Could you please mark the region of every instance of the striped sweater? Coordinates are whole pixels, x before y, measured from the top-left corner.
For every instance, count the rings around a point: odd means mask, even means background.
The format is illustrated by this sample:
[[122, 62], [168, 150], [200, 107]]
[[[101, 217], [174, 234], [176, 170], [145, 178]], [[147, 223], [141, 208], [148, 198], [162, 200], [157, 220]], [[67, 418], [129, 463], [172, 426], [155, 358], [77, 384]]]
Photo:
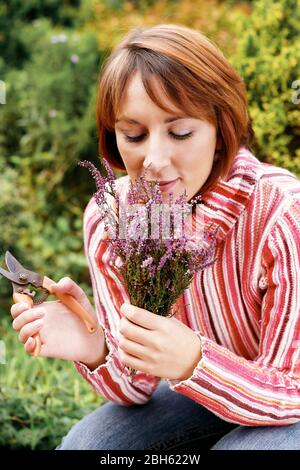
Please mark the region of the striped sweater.
[[[249, 426], [274, 426], [291, 424], [300, 421], [300, 181], [290, 171], [260, 162], [246, 147], [241, 147], [234, 160], [230, 173], [226, 179], [219, 182], [215, 189], [204, 196], [201, 206], [202, 216], [214, 222], [219, 226], [216, 250], [217, 259], [214, 264], [195, 274], [192, 282], [176, 304], [178, 308], [177, 318], [196, 332], [202, 342], [202, 356], [190, 377], [182, 381], [165, 379], [172, 391], [186, 395], [226, 421]], [[76, 369], [98, 394], [106, 397], [112, 402], [127, 406], [147, 403], [162, 378], [137, 371], [134, 382], [124, 371], [118, 355], [118, 325], [121, 317], [120, 308], [123, 302], [131, 302], [118, 271], [120, 265], [111, 263], [111, 247], [103, 242], [104, 225], [99, 222], [99, 210], [93, 196], [84, 211], [84, 246], [92, 283], [96, 313], [104, 332], [109, 353], [104, 364], [92, 371], [83, 363], [74, 361]], [[117, 179], [117, 188], [123, 200], [129, 185], [129, 176]]]

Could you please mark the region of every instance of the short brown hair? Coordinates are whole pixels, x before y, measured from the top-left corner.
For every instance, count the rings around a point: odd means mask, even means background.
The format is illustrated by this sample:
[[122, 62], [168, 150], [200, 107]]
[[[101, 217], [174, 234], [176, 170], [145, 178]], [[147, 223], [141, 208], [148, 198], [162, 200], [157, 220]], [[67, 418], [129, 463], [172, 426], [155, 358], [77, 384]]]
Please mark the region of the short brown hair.
[[192, 116], [206, 119], [216, 127], [219, 146], [218, 157], [207, 180], [201, 189], [200, 193], [207, 191], [221, 178], [226, 177], [240, 146], [250, 147], [254, 135], [248, 111], [247, 93], [242, 79], [217, 46], [202, 33], [183, 25], [169, 24], [159, 24], [149, 28], [137, 28], [130, 31], [103, 62], [97, 95], [96, 114], [99, 142], [99, 152], [115, 169], [126, 170], [117, 146], [115, 132], [115, 121], [127, 81], [135, 71], [139, 71], [146, 91], [155, 104], [167, 111], [165, 105], [159, 101], [151, 78], [158, 79], [164, 93], [176, 107]]

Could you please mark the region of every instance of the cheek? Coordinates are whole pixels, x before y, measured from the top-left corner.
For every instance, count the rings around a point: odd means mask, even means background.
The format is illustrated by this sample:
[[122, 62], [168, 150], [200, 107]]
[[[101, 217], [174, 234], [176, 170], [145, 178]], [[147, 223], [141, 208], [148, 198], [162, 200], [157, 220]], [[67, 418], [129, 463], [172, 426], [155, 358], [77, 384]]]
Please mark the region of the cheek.
[[121, 139], [117, 139], [117, 143], [118, 149], [123, 161], [125, 166], [129, 171], [131, 170], [138, 169], [142, 164], [141, 159], [137, 152], [135, 150], [128, 147], [128, 144]]

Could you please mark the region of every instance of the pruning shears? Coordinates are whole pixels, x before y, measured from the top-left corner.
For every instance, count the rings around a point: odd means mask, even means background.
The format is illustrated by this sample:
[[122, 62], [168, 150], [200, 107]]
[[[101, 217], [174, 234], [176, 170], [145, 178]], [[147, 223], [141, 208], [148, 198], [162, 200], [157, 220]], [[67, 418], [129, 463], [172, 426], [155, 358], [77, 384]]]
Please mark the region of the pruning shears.
[[[84, 322], [89, 332], [94, 333], [97, 328], [96, 320], [90, 315], [74, 297], [68, 294], [52, 293], [50, 285], [56, 283], [48, 277], [27, 269], [7, 250], [4, 258], [9, 271], [0, 268], [0, 277], [3, 276], [11, 281], [13, 289], [13, 299], [14, 303], [21, 302], [25, 302], [31, 307], [36, 304], [40, 304], [45, 301], [50, 294], [54, 295]], [[32, 336], [36, 339], [36, 346], [33, 355], [38, 356], [42, 345], [39, 332]]]

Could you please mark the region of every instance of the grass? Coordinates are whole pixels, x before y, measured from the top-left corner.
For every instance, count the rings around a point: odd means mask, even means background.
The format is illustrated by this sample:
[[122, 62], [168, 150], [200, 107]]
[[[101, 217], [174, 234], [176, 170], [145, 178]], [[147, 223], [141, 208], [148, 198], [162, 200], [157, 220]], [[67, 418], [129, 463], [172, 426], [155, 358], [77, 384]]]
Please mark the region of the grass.
[[55, 359], [31, 357], [25, 353], [23, 346], [18, 339], [18, 334], [12, 328], [10, 318], [0, 317], [0, 338], [5, 344], [5, 364], [0, 364], [0, 449], [54, 449], [60, 442], [62, 438], [77, 421], [107, 401], [106, 398], [98, 396], [77, 372], [72, 362]]

